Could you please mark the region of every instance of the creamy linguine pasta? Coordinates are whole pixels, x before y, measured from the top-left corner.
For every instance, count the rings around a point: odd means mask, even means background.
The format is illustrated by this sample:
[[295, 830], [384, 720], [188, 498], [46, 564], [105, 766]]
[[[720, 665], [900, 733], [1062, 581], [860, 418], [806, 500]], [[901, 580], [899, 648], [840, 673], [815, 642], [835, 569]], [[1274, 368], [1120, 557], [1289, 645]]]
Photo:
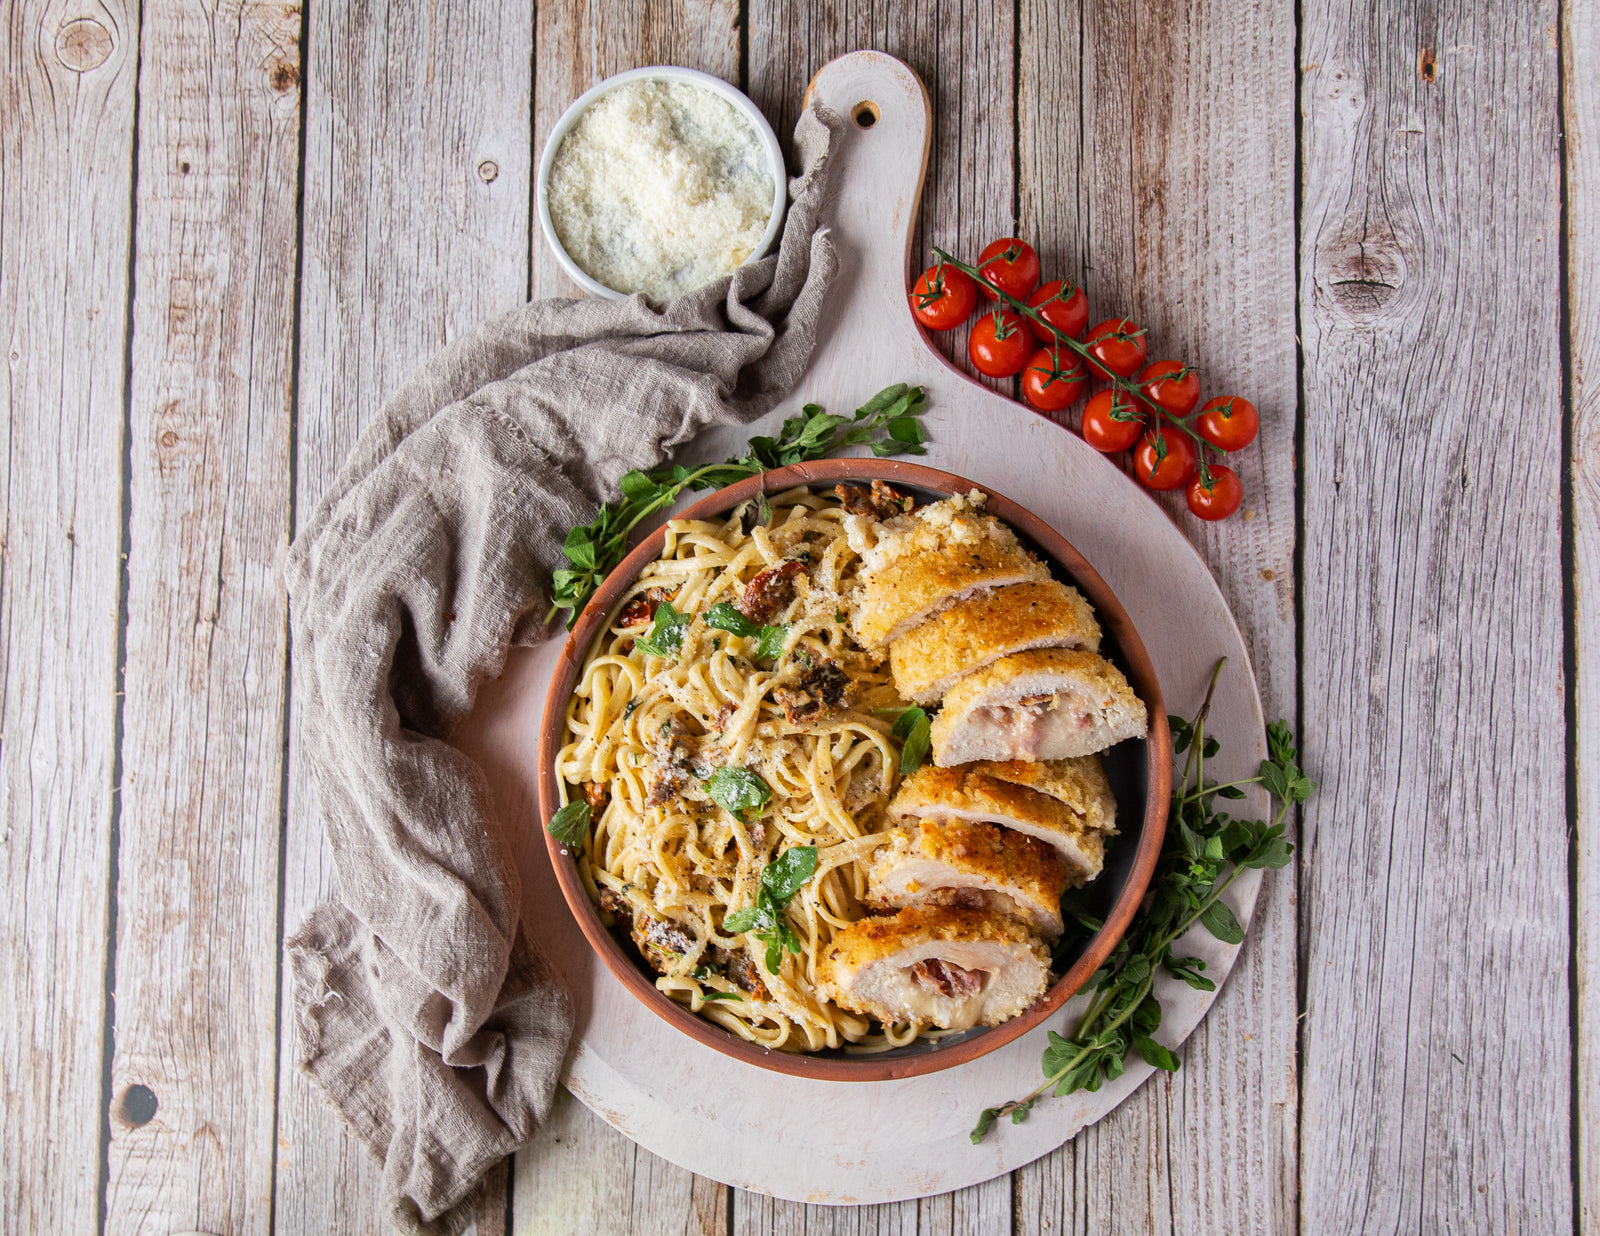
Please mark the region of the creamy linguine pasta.
[[[884, 810], [897, 782], [898, 742], [890, 736], [899, 700], [884, 659], [855, 644], [845, 611], [859, 561], [844, 536], [846, 513], [836, 499], [797, 489], [769, 498], [769, 511], [754, 499], [717, 521], [672, 520], [661, 555], [641, 573], [589, 650], [568, 709], [557, 771], [571, 797], [587, 796], [593, 816], [577, 865], [591, 897], [606, 916], [630, 931], [666, 995], [749, 1041], [783, 1050], [904, 1046], [929, 1028], [913, 1022], [883, 1026], [818, 996], [816, 960], [838, 930], [864, 916], [868, 862], [888, 825]], [[815, 871], [795, 890], [783, 913], [799, 951], [770, 947], [772, 935], [728, 930], [725, 919], [758, 904], [766, 865], [798, 847], [815, 847]], [[747, 788], [754, 780], [722, 769], [745, 770], [770, 792], [765, 801], [731, 810], [713, 796], [723, 781]], [[709, 624], [708, 616], [749, 631], [745, 635]]]

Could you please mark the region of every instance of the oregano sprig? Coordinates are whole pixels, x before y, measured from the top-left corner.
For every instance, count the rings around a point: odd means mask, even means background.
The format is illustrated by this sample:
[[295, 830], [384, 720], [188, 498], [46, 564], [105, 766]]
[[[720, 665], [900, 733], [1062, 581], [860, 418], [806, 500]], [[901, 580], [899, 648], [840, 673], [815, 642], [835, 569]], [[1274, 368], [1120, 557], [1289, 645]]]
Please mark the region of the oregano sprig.
[[[1152, 987], [1160, 971], [1204, 992], [1216, 990], [1200, 958], [1174, 955], [1173, 949], [1196, 923], [1227, 944], [1240, 944], [1245, 933], [1223, 895], [1244, 870], [1281, 868], [1290, 861], [1294, 848], [1284, 839], [1287, 812], [1310, 797], [1317, 787], [1299, 768], [1291, 731], [1282, 720], [1267, 727], [1268, 755], [1255, 777], [1219, 785], [1205, 781], [1205, 761], [1217, 754], [1221, 745], [1204, 731], [1212, 696], [1224, 662], [1217, 662], [1203, 704], [1193, 721], [1169, 717], [1175, 755], [1184, 756], [1183, 772], [1173, 791], [1167, 837], [1149, 893], [1111, 958], [1084, 985], [1093, 996], [1069, 1037], [1052, 1031], [1040, 1064], [1046, 1080], [1023, 1097], [982, 1111], [970, 1138], [981, 1143], [1000, 1116], [1019, 1124], [1048, 1090], [1059, 1096], [1079, 1090], [1093, 1091], [1123, 1073], [1128, 1055], [1135, 1050], [1151, 1066], [1173, 1072], [1180, 1066], [1176, 1055], [1153, 1038], [1163, 1011]], [[1216, 798], [1239, 798], [1250, 784], [1261, 784], [1278, 804], [1272, 823], [1237, 819], [1216, 808]], [[1061, 901], [1067, 928], [1063, 944], [1075, 943], [1100, 930], [1101, 922], [1083, 909], [1078, 896], [1070, 893]]]
[[719, 488], [772, 469], [830, 456], [850, 446], [867, 445], [875, 457], [924, 454], [927, 435], [921, 419], [926, 396], [922, 388], [899, 383], [881, 390], [849, 417], [832, 415], [813, 403], [783, 422], [777, 437], [751, 437], [746, 454], [722, 463], [692, 468], [677, 464], [664, 464], [648, 470], [631, 470], [620, 479], [621, 498], [602, 507], [590, 523], [572, 529], [565, 539], [564, 552], [568, 565], [553, 572], [552, 606], [547, 621], [561, 610], [569, 610], [568, 628], [599, 585], [626, 554], [628, 538], [643, 519], [672, 505], [683, 492]]

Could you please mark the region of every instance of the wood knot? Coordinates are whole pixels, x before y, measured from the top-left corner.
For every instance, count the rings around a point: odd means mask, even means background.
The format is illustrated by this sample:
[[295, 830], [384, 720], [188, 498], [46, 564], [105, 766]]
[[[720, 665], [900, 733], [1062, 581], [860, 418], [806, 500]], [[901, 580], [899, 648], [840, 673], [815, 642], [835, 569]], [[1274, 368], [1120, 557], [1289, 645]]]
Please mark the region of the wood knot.
[[270, 71], [271, 88], [280, 93], [284, 93], [297, 89], [300, 82], [300, 75], [298, 67], [288, 61], [282, 59], [273, 61]]
[[69, 70], [81, 73], [97, 68], [107, 60], [114, 47], [114, 41], [109, 31], [96, 19], [84, 17], [65, 23], [57, 33], [55, 48], [59, 61]]
[[171, 429], [167, 429], [160, 434], [158, 440], [160, 446], [165, 450], [169, 451], [175, 448], [178, 444], [179, 438], [176, 432]]
[[1382, 315], [1399, 292], [1404, 280], [1404, 271], [1397, 244], [1389, 237], [1368, 235], [1364, 227], [1345, 231], [1320, 247], [1320, 283], [1327, 287], [1335, 304], [1350, 318], [1368, 318]]
[[484, 183], [491, 183], [498, 177], [499, 171], [498, 164], [493, 160], [485, 159], [477, 166], [477, 174]]
[[1419, 51], [1418, 60], [1418, 74], [1424, 82], [1431, 85], [1436, 82], [1439, 71], [1435, 52], [1430, 48], [1424, 48]]

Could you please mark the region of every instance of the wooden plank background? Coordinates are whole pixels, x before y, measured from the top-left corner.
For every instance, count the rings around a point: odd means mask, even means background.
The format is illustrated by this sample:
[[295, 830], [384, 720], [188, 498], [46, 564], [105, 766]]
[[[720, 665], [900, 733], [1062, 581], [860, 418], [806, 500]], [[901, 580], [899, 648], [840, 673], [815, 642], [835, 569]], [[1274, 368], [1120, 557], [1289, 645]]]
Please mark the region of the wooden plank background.
[[6, 518], [0, 534], [0, 1001], [17, 1012], [0, 1031], [0, 1087], [14, 1115], [0, 1141], [0, 1231], [379, 1232], [378, 1170], [296, 1072], [280, 941], [335, 881], [298, 747], [278, 558], [386, 392], [441, 343], [528, 296], [570, 292], [531, 226], [531, 172], [544, 136], [571, 98], [605, 75], [644, 63], [686, 63], [742, 85], [786, 135], [808, 78], [832, 55], [873, 46], [906, 58], [930, 86], [936, 123], [919, 239], [969, 252], [1018, 227], [1054, 271], [1082, 278], [1097, 311], [1134, 313], [1157, 344], [1261, 405], [1263, 437], [1245, 456], [1246, 517], [1192, 533], [1246, 632], [1268, 713], [1298, 721], [1321, 793], [1304, 815], [1300, 866], [1268, 879], [1244, 956], [1174, 1077], [1152, 1082], [1104, 1122], [1012, 1177], [921, 1202], [849, 1210], [801, 1206], [727, 1189], [655, 1159], [564, 1095], [542, 1137], [485, 1184], [476, 1232], [878, 1233], [1423, 1231], [1600, 1231], [1600, 843], [1600, 397], [1600, 4], [1593, 0], [1413, 7], [1139, 0], [878, 3], [814, 0], [397, 4], [24, 0], [8, 6], [0, 128], [0, 342], [4, 343]]

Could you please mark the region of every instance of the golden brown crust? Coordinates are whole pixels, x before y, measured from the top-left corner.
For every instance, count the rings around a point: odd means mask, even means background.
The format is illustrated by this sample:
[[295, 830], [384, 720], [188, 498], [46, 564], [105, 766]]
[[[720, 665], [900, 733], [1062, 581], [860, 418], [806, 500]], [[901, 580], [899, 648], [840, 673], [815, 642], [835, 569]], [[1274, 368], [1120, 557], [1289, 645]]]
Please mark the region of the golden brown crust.
[[866, 917], [838, 932], [819, 960], [819, 972], [836, 968], [853, 970], [919, 944], [934, 942], [988, 942], [1024, 946], [1043, 959], [1049, 957], [1043, 946], [1024, 925], [1015, 920], [982, 912], [943, 906], [911, 906], [893, 915]]
[[991, 701], [982, 698], [993, 691], [1001, 698], [1012, 683], [1031, 675], [1070, 676], [1074, 686], [1090, 692], [1098, 704], [1105, 707], [1120, 705], [1143, 707], [1120, 670], [1098, 654], [1076, 649], [1049, 648], [1026, 651], [1008, 656], [961, 680], [946, 694], [941, 715], [959, 715], [975, 704], [1008, 701], [1003, 698]]
[[[914, 827], [901, 826], [890, 831], [887, 844], [878, 850], [868, 873], [870, 899], [904, 904], [905, 896], [887, 893], [883, 885], [895, 870], [907, 862], [927, 862], [948, 868], [950, 872], [1000, 891], [1012, 891], [1028, 906], [1054, 911], [1069, 882], [1069, 874], [1054, 847], [1023, 833], [1004, 829], [992, 823], [960, 819], [923, 819]], [[918, 890], [912, 887], [906, 891], [914, 896]]]
[[992, 779], [1046, 795], [1066, 805], [1081, 822], [1082, 827], [1115, 835], [1115, 801], [1099, 755], [1091, 755], [1058, 760], [993, 762], [981, 761], [964, 767]]
[[868, 647], [880, 647], [896, 636], [899, 627], [911, 623], [962, 594], [975, 589], [990, 589], [1032, 580], [1048, 579], [1048, 569], [1021, 548], [992, 539], [902, 556], [873, 574], [863, 589], [856, 619], [857, 637]]
[[[891, 819], [979, 820], [991, 822], [1050, 848], [1064, 865], [1067, 884], [1074, 887], [1097, 877], [1103, 866], [1104, 834], [1099, 826], [1090, 827], [1084, 814], [1069, 804], [1032, 788], [993, 776], [980, 769], [1005, 765], [967, 765], [946, 769], [926, 765], [905, 781], [887, 809]], [[1094, 803], [1096, 818], [1103, 824], [1114, 818], [1114, 799], [1109, 804]]]
[[924, 766], [904, 782], [887, 809], [892, 817], [900, 819], [925, 818], [944, 818], [941, 808], [991, 815], [1003, 823], [1005, 818], [1025, 820], [1042, 828], [1077, 833], [1084, 828], [1081, 818], [1062, 802], [1038, 791], [979, 772], [974, 764], [947, 769]]
[[1091, 606], [1074, 588], [1054, 580], [1020, 583], [959, 601], [895, 640], [890, 649], [892, 671], [897, 689], [904, 698], [923, 703], [931, 703], [957, 679], [1011, 653], [1030, 648], [1057, 646], [1098, 650], [1102, 633]]

